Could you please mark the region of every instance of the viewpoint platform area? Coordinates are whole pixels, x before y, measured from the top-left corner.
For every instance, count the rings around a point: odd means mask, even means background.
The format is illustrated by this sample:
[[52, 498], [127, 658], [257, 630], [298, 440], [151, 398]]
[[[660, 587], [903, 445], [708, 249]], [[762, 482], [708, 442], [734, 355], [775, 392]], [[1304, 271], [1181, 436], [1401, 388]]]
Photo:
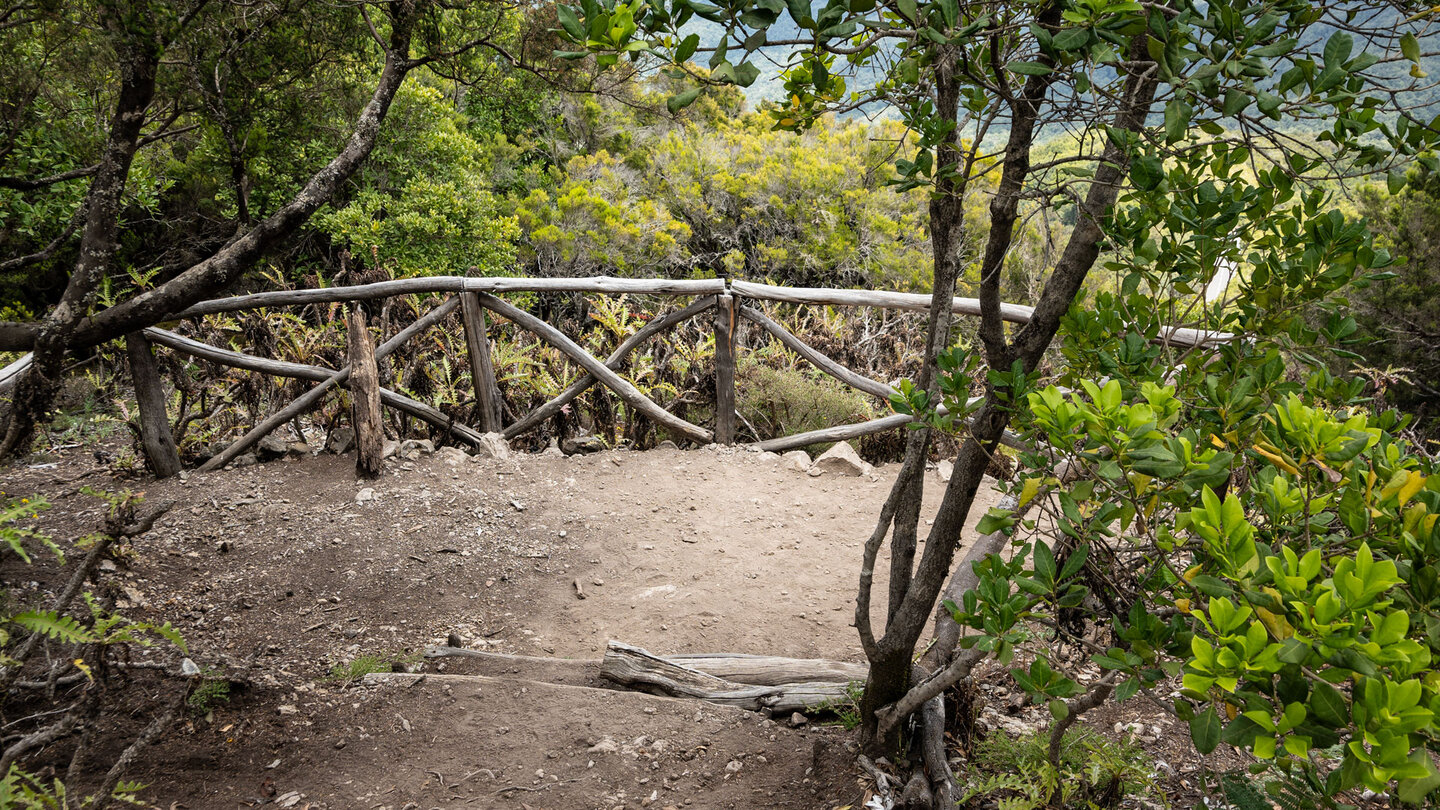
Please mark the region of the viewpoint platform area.
[[[743, 448], [713, 446], [696, 450], [612, 451], [580, 456], [524, 455], [482, 460], [453, 450], [409, 450], [391, 459], [379, 482], [356, 482], [351, 456], [307, 456], [151, 483], [146, 497], [179, 502], [154, 528], [124, 579], [122, 606], [137, 618], [173, 621], [192, 647], [225, 656], [250, 682], [161, 744], [137, 778], [154, 786], [154, 801], [196, 808], [232, 808], [263, 799], [292, 807], [597, 807], [684, 806], [689, 798], [706, 807], [815, 807], [844, 793], [854, 759], [833, 727], [799, 726], [735, 709], [614, 690], [598, 677], [598, 661], [611, 638], [662, 654], [729, 652], [864, 662], [852, 624], [861, 549], [898, 469], [892, 464], [855, 476], [807, 470], [794, 460]], [[66, 505], [41, 516], [55, 523], [92, 521], [94, 506], [54, 485], [95, 465], [78, 453], [55, 468], [25, 471], [22, 484]], [[352, 663], [370, 658], [411, 662], [426, 679], [367, 684]], [[425, 647], [447, 645], [517, 656], [512, 663], [453, 658], [421, 660]], [[944, 484], [930, 471], [926, 514], [931, 512]], [[585, 659], [593, 664], [549, 664], [529, 658]]]

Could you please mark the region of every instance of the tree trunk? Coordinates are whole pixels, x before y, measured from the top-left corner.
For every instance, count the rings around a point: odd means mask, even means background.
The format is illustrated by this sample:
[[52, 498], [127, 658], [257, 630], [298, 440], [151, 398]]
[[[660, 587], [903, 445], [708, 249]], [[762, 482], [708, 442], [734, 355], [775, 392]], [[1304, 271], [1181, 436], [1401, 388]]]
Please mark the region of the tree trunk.
[[142, 445], [150, 467], [158, 478], [172, 477], [180, 472], [181, 466], [176, 446], [171, 433], [168, 417], [167, 401], [150, 342], [140, 331], [126, 336], [127, 352], [138, 406]]
[[122, 195], [156, 84], [156, 72], [164, 48], [153, 31], [126, 41], [124, 22], [106, 17], [106, 25], [117, 32], [117, 50], [121, 56], [120, 81], [105, 151], [88, 190], [78, 259], [62, 297], [40, 325], [33, 342], [33, 363], [17, 389], [0, 444], [0, 460], [24, 453], [31, 444], [37, 424], [49, 413], [60, 386], [64, 362], [76, 329], [88, 311], [92, 298], [115, 253]]
[[360, 305], [354, 305], [347, 318], [348, 363], [351, 370], [350, 381], [352, 424], [355, 431], [357, 452], [356, 471], [359, 477], [365, 479], [378, 478], [383, 470], [383, 450], [384, 438], [378, 368], [373, 343], [368, 332], [364, 310]]

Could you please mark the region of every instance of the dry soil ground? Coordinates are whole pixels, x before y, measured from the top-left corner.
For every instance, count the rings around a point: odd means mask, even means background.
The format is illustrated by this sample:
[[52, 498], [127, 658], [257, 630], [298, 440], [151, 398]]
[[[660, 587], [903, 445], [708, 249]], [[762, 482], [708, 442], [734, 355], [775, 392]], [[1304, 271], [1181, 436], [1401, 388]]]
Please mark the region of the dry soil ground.
[[[332, 670], [365, 655], [414, 654], [451, 636], [478, 650], [596, 660], [610, 638], [658, 652], [736, 652], [863, 661], [851, 623], [861, 548], [896, 473], [893, 465], [865, 477], [808, 476], [768, 454], [713, 448], [477, 461], [444, 452], [393, 462], [379, 482], [356, 482], [352, 457], [321, 455], [163, 481], [114, 482], [88, 455], [66, 456], [55, 466], [7, 470], [2, 488], [9, 493], [48, 491], [55, 504], [40, 524], [62, 539], [99, 524], [100, 503], [75, 491], [80, 485], [144, 487], [148, 499], [177, 502], [119, 570], [127, 615], [176, 623], [199, 665], [246, 671], [253, 684], [193, 717], [146, 756], [147, 797], [163, 807], [230, 808], [267, 804], [303, 808], [531, 807], [535, 808], [736, 807], [831, 808], [858, 799], [850, 734], [835, 726], [791, 728], [749, 712], [602, 688], [593, 667], [498, 666], [450, 660], [417, 664], [435, 675], [414, 686], [344, 684], [331, 679]], [[941, 485], [932, 471], [925, 515], [932, 515]], [[478, 682], [437, 677], [459, 672], [491, 676]]]

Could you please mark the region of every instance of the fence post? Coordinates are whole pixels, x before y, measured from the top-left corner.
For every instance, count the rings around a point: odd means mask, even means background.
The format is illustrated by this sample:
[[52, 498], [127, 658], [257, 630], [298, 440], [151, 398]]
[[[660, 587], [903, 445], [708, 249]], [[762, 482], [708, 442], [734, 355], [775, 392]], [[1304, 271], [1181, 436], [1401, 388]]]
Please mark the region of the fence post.
[[138, 405], [142, 446], [151, 468], [158, 478], [167, 478], [180, 473], [181, 465], [168, 420], [166, 399], [151, 345], [143, 333], [137, 331], [126, 335], [126, 347]]
[[483, 433], [499, 433], [502, 428], [501, 396], [499, 391], [491, 356], [485, 311], [476, 293], [465, 292], [460, 294], [462, 299], [462, 319], [466, 335], [468, 352], [479, 415], [480, 428]]
[[384, 440], [378, 370], [374, 347], [367, 328], [365, 312], [357, 302], [352, 307], [347, 319], [348, 365], [351, 369], [350, 382], [352, 424], [355, 431], [357, 452], [356, 471], [358, 476], [367, 479], [378, 478], [383, 471], [383, 448]]
[[715, 442], [719, 444], [733, 444], [735, 440], [735, 371], [734, 338], [736, 298], [728, 293], [718, 295], [715, 320], [716, 398]]

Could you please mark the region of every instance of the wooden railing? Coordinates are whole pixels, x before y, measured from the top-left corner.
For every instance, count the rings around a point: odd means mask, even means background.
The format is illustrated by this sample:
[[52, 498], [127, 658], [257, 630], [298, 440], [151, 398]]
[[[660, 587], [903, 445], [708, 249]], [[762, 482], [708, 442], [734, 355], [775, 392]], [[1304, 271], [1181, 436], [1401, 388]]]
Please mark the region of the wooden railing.
[[[382, 404], [424, 421], [471, 445], [479, 445], [484, 433], [499, 433], [508, 440], [535, 428], [598, 382], [638, 412], [680, 437], [699, 443], [734, 443], [736, 435], [735, 384], [735, 327], [739, 319], [749, 320], [791, 350], [845, 385], [885, 401], [892, 391], [890, 384], [858, 374], [816, 350], [757, 308], [745, 305], [747, 300], [927, 311], [932, 303], [929, 295], [879, 291], [784, 287], [743, 281], [632, 279], [600, 277], [554, 279], [427, 277], [345, 287], [256, 293], [202, 302], [178, 314], [179, 319], [270, 307], [365, 301], [410, 294], [439, 294], [435, 307], [374, 350], [377, 361], [459, 309], [464, 327], [479, 424], [466, 426], [428, 405], [392, 390], [380, 389]], [[151, 343], [225, 366], [318, 383], [206, 462], [201, 469], [213, 469], [230, 462], [278, 426], [315, 407], [332, 388], [347, 387], [351, 371], [257, 357], [211, 346], [161, 328], [149, 328], [127, 337], [140, 412], [142, 443], [154, 469], [164, 475], [178, 470]], [[672, 414], [619, 375], [629, 354], [650, 338], [712, 311], [716, 350], [716, 417], [713, 431]], [[650, 321], [602, 361], [553, 326], [496, 296], [515, 292], [569, 292], [689, 297], [690, 304]], [[492, 361], [487, 313], [503, 318], [550, 344], [585, 370], [585, 376], [542, 405], [507, 426], [502, 424], [501, 396]], [[780, 451], [817, 443], [847, 440], [902, 426], [912, 417], [896, 414], [860, 423], [838, 426], [757, 442], [760, 449]], [[1156, 340], [1178, 346], [1212, 346], [1232, 339], [1231, 334], [1176, 327], [1164, 331]], [[1001, 304], [1001, 316], [1011, 323], [1027, 324], [1033, 310], [1023, 305]], [[953, 298], [951, 309], [954, 314], [976, 316], [981, 313], [978, 299]], [[23, 359], [0, 373], [23, 370]]]

